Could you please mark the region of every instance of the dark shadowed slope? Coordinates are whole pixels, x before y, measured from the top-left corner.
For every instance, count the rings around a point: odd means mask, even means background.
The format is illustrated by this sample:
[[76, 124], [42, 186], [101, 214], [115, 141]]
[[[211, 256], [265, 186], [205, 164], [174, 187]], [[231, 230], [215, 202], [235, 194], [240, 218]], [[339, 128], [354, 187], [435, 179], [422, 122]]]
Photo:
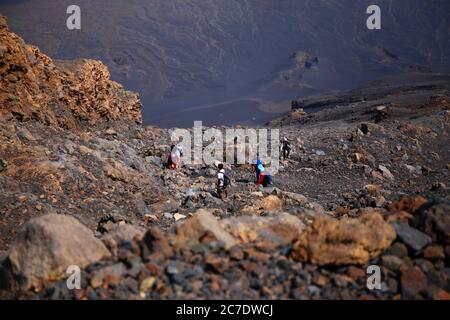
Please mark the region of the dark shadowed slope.
[[449, 57], [450, 45], [448, 40], [450, 3], [444, 0], [430, 2], [421, 0], [395, 1], [381, 0], [377, 2], [382, 9], [382, 31], [368, 31], [365, 26], [367, 7], [372, 1], [290, 0], [138, 0], [80, 0], [76, 2], [82, 9], [82, 31], [68, 31], [65, 26], [66, 8], [73, 2], [66, 0], [1, 1], [0, 10], [9, 17], [11, 29], [38, 46], [49, 55], [59, 58], [89, 57], [102, 60], [110, 68], [114, 79], [141, 93], [144, 106], [144, 121], [149, 124], [191, 126], [193, 120], [202, 119], [210, 124], [261, 121], [268, 117], [259, 110], [260, 102], [285, 100], [321, 91], [356, 87], [364, 82], [387, 74], [408, 71], [423, 71], [448, 72], [450, 68]]

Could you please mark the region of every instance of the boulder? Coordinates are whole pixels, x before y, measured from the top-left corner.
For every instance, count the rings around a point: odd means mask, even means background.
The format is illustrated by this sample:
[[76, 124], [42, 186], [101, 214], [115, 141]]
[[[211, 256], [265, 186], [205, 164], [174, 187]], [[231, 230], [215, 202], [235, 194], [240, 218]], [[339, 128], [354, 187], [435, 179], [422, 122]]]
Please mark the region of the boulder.
[[142, 242], [143, 244], [143, 256], [147, 257], [151, 255], [161, 255], [164, 257], [168, 257], [172, 256], [173, 252], [168, 240], [161, 230], [156, 227], [151, 227], [145, 234]]
[[274, 213], [279, 212], [282, 210], [282, 203], [281, 199], [274, 195], [270, 195], [266, 197], [257, 201], [252, 205], [248, 205], [244, 207], [241, 211], [243, 214], [247, 214], [251, 215], [254, 214], [259, 215], [263, 213], [264, 212]]
[[307, 207], [310, 204], [307, 198], [303, 195], [295, 193], [283, 191], [281, 194], [281, 198], [288, 204], [294, 205], [297, 206]]
[[387, 179], [392, 181], [394, 180], [394, 176], [393, 175], [388, 168], [382, 165], [379, 165], [378, 167], [380, 171], [381, 172], [383, 177]]
[[395, 213], [401, 211], [405, 211], [409, 213], [413, 213], [424, 204], [428, 201], [424, 198], [420, 196], [415, 196], [413, 197], [403, 197], [398, 201], [393, 202], [390, 206], [389, 204], [389, 210], [391, 213]]
[[280, 214], [262, 217], [254, 216], [245, 216], [229, 218], [221, 221], [223, 228], [233, 236], [239, 244], [254, 243], [258, 248], [273, 249], [277, 247], [289, 245], [299, 238], [301, 234], [305, 229], [305, 225], [296, 217], [287, 213], [278, 213]]
[[234, 238], [222, 228], [218, 221], [211, 213], [204, 209], [200, 209], [188, 220], [178, 224], [175, 226], [173, 234], [169, 235], [171, 244], [179, 248], [195, 246], [202, 242], [202, 240], [207, 238], [213, 241], [217, 241], [223, 243], [225, 248], [229, 248], [236, 244], [236, 242]]
[[396, 236], [395, 231], [392, 226], [385, 222], [380, 214], [374, 213], [363, 215], [356, 219], [337, 220], [326, 216], [318, 216], [294, 245], [292, 255], [294, 259], [302, 261], [308, 261], [314, 264], [321, 265], [366, 264], [371, 259], [377, 256], [386, 249], [390, 247]]
[[121, 243], [135, 241], [133, 240], [139, 241], [143, 239], [145, 233], [145, 229], [140, 227], [135, 226], [128, 224], [117, 224], [119, 225], [114, 225], [112, 230], [104, 235], [102, 238], [102, 240], [107, 247], [109, 248], [112, 253], [116, 253], [117, 249]]
[[12, 245], [10, 251], [8, 258], [8, 262], [14, 275], [28, 288], [32, 287], [39, 288], [42, 281], [56, 280], [64, 277], [68, 266], [76, 265], [81, 268], [100, 260], [105, 257], [110, 256], [110, 252], [100, 240], [94, 237], [93, 233], [76, 219], [70, 216], [50, 214], [30, 220]]
[[414, 226], [431, 236], [435, 242], [446, 245], [450, 245], [450, 202], [447, 200], [431, 200], [417, 209], [413, 222]]

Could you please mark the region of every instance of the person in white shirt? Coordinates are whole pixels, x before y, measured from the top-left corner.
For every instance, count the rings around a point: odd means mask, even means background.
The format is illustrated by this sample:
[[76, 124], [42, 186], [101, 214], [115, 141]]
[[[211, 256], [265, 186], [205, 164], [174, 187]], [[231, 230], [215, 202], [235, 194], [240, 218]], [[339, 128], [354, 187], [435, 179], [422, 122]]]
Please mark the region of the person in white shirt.
[[218, 180], [217, 183], [217, 191], [219, 196], [222, 200], [226, 199], [228, 195], [227, 192], [227, 188], [229, 184], [229, 178], [226, 173], [223, 164], [219, 164], [218, 169], [219, 167], [219, 171], [217, 175]]
[[181, 167], [181, 163], [183, 155], [183, 148], [180, 146], [176, 145], [172, 145], [171, 147], [171, 151], [168, 157], [167, 166], [167, 168], [172, 169], [176, 169]]

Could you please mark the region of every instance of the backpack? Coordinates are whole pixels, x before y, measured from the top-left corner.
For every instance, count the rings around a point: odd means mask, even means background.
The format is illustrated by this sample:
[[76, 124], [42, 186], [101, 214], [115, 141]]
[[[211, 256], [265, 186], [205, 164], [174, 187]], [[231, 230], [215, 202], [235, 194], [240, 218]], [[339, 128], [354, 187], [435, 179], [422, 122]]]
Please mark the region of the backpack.
[[283, 149], [286, 150], [291, 150], [291, 145], [289, 141], [283, 141]]
[[225, 173], [224, 174], [224, 187], [226, 187], [230, 185], [231, 183], [230, 177]]

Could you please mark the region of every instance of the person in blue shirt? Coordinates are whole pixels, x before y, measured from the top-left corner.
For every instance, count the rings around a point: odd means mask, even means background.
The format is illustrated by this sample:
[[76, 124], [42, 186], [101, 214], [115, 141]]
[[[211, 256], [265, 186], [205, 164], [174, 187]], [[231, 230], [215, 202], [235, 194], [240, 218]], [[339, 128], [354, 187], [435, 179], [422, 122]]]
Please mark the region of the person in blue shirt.
[[253, 161], [253, 165], [256, 177], [256, 181], [258, 181], [260, 177], [261, 172], [260, 167], [262, 164], [261, 160], [259, 159], [259, 155], [258, 155], [256, 160]]
[[267, 171], [264, 167], [265, 166], [261, 163], [262, 164], [257, 165], [257, 169], [259, 172], [259, 177], [256, 183], [256, 187], [257, 187], [262, 184], [264, 188], [265, 187], [268, 187], [271, 183], [272, 185], [272, 177]]

